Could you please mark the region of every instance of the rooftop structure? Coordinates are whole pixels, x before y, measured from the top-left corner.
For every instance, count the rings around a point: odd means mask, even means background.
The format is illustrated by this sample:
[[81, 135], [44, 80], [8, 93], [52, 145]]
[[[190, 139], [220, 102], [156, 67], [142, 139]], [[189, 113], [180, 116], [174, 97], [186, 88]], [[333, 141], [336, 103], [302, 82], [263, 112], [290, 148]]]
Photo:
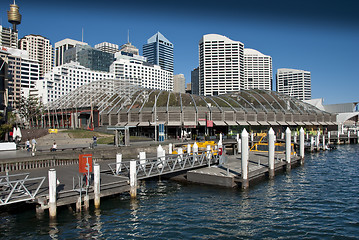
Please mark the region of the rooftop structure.
[[21, 22], [21, 17], [22, 17], [20, 13], [19, 12], [19, 7], [16, 5], [15, 0], [13, 4], [10, 4], [10, 9], [11, 10], [7, 11], [8, 18], [8, 22], [12, 24], [13, 25], [13, 29], [15, 32], [17, 31], [16, 26], [20, 24]]
[[124, 44], [123, 44], [120, 49], [120, 51], [128, 53], [135, 55], [139, 55], [139, 50], [129, 42]]
[[96, 44], [95, 47], [97, 49], [101, 50], [101, 51], [114, 54], [119, 51], [119, 46], [116, 44], [111, 43], [107, 42], [101, 42], [103, 43]]

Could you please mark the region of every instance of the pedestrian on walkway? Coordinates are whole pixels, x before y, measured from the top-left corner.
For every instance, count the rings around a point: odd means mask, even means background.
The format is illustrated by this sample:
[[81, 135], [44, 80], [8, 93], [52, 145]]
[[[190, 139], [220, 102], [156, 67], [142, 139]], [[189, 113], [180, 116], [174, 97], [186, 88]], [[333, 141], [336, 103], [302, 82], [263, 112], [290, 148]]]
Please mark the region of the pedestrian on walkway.
[[55, 141], [51, 149], [50, 148], [50, 152], [51, 150], [52, 152], [57, 150], [57, 145]]
[[36, 152], [36, 145], [37, 143], [34, 137], [31, 142], [32, 144], [32, 152]]
[[97, 138], [94, 134], [93, 139], [93, 147], [97, 146]]
[[27, 139], [26, 144], [26, 149], [29, 153], [30, 150], [30, 146], [31, 147], [29, 139]]

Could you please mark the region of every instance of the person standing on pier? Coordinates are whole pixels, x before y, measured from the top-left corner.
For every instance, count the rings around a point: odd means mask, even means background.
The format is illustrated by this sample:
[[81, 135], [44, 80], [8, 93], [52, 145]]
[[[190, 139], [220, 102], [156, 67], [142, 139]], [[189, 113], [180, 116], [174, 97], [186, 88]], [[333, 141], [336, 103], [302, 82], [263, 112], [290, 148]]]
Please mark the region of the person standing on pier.
[[93, 139], [93, 147], [97, 146], [97, 138], [94, 134]]
[[57, 149], [57, 145], [55, 141], [51, 149], [51, 151], [56, 151]]
[[35, 152], [36, 150], [36, 146], [37, 142], [36, 142], [35, 138], [33, 138], [31, 144], [32, 142], [32, 152]]

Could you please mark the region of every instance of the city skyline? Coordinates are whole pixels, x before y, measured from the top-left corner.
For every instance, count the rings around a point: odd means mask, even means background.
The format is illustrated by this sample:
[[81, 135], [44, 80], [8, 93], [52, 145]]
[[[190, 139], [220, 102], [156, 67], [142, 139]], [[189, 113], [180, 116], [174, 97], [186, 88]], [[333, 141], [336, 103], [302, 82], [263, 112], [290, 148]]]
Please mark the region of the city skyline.
[[[107, 1], [103, 8], [96, 8], [97, 4], [92, 1], [79, 1], [72, 3], [66, 0], [58, 5], [51, 1], [37, 1], [27, 2], [19, 0], [15, 2], [19, 5], [22, 18], [22, 23], [17, 27], [19, 31], [19, 38], [29, 34], [38, 34], [50, 39], [52, 46], [55, 42], [68, 38], [81, 41], [83, 27], [84, 31], [84, 41], [93, 46], [104, 41], [120, 45], [127, 43], [127, 32], [130, 31], [130, 42], [142, 51], [142, 47], [148, 38], [159, 31], [174, 44], [174, 74], [184, 74], [187, 83], [190, 82], [191, 71], [198, 66], [198, 44], [203, 35], [212, 33], [224, 35], [233, 40], [243, 42], [245, 48], [252, 48], [272, 57], [273, 61], [273, 85], [275, 85], [275, 73], [278, 68], [291, 68], [310, 71], [312, 75], [312, 98], [324, 98], [325, 104], [358, 101], [355, 86], [357, 78], [356, 70], [359, 66], [356, 57], [359, 51], [356, 45], [359, 39], [358, 26], [359, 20], [353, 10], [355, 3], [347, 0], [346, 8], [333, 3], [331, 7], [318, 4], [310, 5], [308, 0], [301, 4], [309, 6], [303, 14], [300, 10], [304, 8], [296, 5], [292, 10], [290, 6], [279, 6], [285, 1], [276, 1], [270, 6], [263, 1], [258, 6], [240, 1], [225, 0], [220, 7], [210, 1], [202, 7], [203, 1], [190, 2], [185, 0], [182, 5], [175, 3], [164, 5], [164, 1], [157, 1], [151, 6], [144, 1], [140, 1], [135, 7], [131, 9], [131, 3], [118, 3], [114, 1]], [[6, 18], [6, 13], [12, 1], [1, 1], [0, 8], [1, 23], [5, 27], [11, 27]], [[227, 5], [232, 7], [227, 9], [223, 5]]]

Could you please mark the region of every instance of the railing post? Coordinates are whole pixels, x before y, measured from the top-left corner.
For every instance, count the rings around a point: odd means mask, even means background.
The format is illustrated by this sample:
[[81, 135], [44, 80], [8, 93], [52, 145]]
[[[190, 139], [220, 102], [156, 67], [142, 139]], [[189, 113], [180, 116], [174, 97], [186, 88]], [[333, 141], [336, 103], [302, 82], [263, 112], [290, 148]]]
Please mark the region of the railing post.
[[122, 154], [121, 153], [117, 153], [116, 156], [116, 174], [118, 175], [121, 171], [122, 158]]
[[286, 165], [287, 163], [286, 169], [289, 170], [291, 169], [291, 131], [288, 126], [285, 132], [285, 139], [286, 137], [285, 145], [286, 149], [285, 154]]
[[100, 206], [100, 166], [97, 162], [94, 166], [94, 196], [95, 194], [94, 200], [94, 204], [95, 208], [99, 208]]
[[136, 164], [136, 160], [131, 160], [130, 163], [130, 194], [131, 198], [136, 198], [137, 196], [137, 173]]
[[304, 162], [305, 145], [304, 136], [304, 130], [301, 126], [300, 133], [300, 150], [301, 164], [305, 163]]
[[248, 174], [248, 163], [249, 155], [248, 136], [249, 138], [248, 133], [246, 130], [247, 129], [243, 129], [241, 136], [242, 142], [242, 147], [241, 145], [242, 151], [241, 158], [242, 176], [242, 184], [241, 188], [243, 189], [247, 189], [249, 187]]
[[50, 169], [48, 173], [49, 183], [49, 214], [50, 218], [55, 218], [57, 214], [57, 208], [56, 199], [57, 191], [56, 170], [54, 169]]
[[274, 133], [273, 129], [271, 127], [268, 133], [268, 152], [269, 150], [268, 157], [269, 174], [269, 178], [272, 179], [274, 178], [275, 174], [275, 164], [274, 160], [275, 150]]
[[197, 161], [198, 151], [198, 146], [196, 142], [193, 144], [193, 150], [192, 148], [193, 152], [193, 161], [197, 162], [195, 161]]

